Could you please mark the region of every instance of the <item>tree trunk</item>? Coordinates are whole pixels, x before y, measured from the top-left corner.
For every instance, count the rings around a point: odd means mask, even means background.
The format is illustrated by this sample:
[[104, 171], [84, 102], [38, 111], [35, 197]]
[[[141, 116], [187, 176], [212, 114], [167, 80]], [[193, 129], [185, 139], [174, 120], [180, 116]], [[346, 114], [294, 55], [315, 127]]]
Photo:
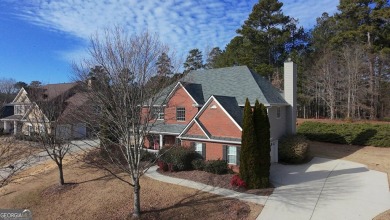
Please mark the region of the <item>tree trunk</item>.
[[59, 183], [60, 185], [64, 185], [65, 181], [64, 183], [63, 168], [62, 163], [60, 163], [56, 166], [58, 166], [59, 172]]
[[140, 192], [141, 186], [140, 188], [139, 180], [137, 179], [134, 184], [134, 199], [133, 197], [134, 203], [134, 208], [133, 217], [138, 218], [140, 218], [141, 213], [140, 206]]

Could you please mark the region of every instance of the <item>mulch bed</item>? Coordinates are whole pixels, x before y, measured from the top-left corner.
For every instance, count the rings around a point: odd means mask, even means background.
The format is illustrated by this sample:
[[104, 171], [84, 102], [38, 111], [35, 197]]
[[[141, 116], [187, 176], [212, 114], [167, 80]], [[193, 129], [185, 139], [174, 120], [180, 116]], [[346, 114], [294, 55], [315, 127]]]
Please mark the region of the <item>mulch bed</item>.
[[201, 183], [213, 186], [227, 189], [232, 190], [239, 192], [247, 193], [264, 196], [268, 196], [272, 194], [274, 187], [267, 188], [261, 189], [252, 189], [248, 190], [240, 188], [238, 189], [230, 185], [230, 181], [234, 174], [227, 174], [219, 175], [203, 171], [195, 170], [189, 171], [171, 172], [167, 171], [167, 172], [162, 171], [160, 169], [156, 170], [161, 174], [164, 175], [177, 178], [190, 180], [192, 181]]

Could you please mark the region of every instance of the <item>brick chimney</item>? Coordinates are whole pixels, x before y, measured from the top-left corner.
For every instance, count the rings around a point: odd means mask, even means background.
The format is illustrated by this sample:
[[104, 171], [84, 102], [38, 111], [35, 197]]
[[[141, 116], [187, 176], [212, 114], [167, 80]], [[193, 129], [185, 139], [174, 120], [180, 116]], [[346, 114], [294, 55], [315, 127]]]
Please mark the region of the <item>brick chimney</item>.
[[294, 63], [289, 59], [284, 64], [284, 97], [286, 101], [289, 105], [286, 109], [286, 133], [289, 134], [295, 134], [296, 132], [296, 127], [297, 105], [297, 65]]

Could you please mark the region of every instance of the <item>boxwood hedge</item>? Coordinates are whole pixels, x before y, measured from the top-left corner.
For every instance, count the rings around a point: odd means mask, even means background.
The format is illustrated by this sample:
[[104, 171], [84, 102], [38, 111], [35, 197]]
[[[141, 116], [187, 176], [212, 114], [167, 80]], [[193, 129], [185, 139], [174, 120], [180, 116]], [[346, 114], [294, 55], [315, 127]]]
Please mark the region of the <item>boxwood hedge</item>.
[[344, 123], [340, 124], [332, 123], [310, 122], [303, 122], [298, 128], [298, 133], [303, 135], [310, 140], [317, 141], [336, 143], [341, 144], [349, 144], [367, 146], [390, 147], [390, 124], [381, 124], [359, 123]]

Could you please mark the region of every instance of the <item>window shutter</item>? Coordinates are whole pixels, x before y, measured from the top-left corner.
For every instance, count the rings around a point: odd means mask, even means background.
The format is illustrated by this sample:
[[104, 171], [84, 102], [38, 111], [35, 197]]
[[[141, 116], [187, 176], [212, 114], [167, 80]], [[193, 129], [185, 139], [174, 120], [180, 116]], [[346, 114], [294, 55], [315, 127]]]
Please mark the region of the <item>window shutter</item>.
[[195, 149], [195, 142], [190, 142], [190, 146], [194, 151]]
[[202, 156], [205, 161], [206, 159], [206, 144], [204, 143], [202, 143]]
[[223, 160], [227, 161], [227, 145], [223, 145], [222, 147], [223, 151], [223, 159], [222, 157]]
[[239, 167], [240, 163], [240, 148], [242, 147], [238, 146], [236, 148], [236, 163]]

